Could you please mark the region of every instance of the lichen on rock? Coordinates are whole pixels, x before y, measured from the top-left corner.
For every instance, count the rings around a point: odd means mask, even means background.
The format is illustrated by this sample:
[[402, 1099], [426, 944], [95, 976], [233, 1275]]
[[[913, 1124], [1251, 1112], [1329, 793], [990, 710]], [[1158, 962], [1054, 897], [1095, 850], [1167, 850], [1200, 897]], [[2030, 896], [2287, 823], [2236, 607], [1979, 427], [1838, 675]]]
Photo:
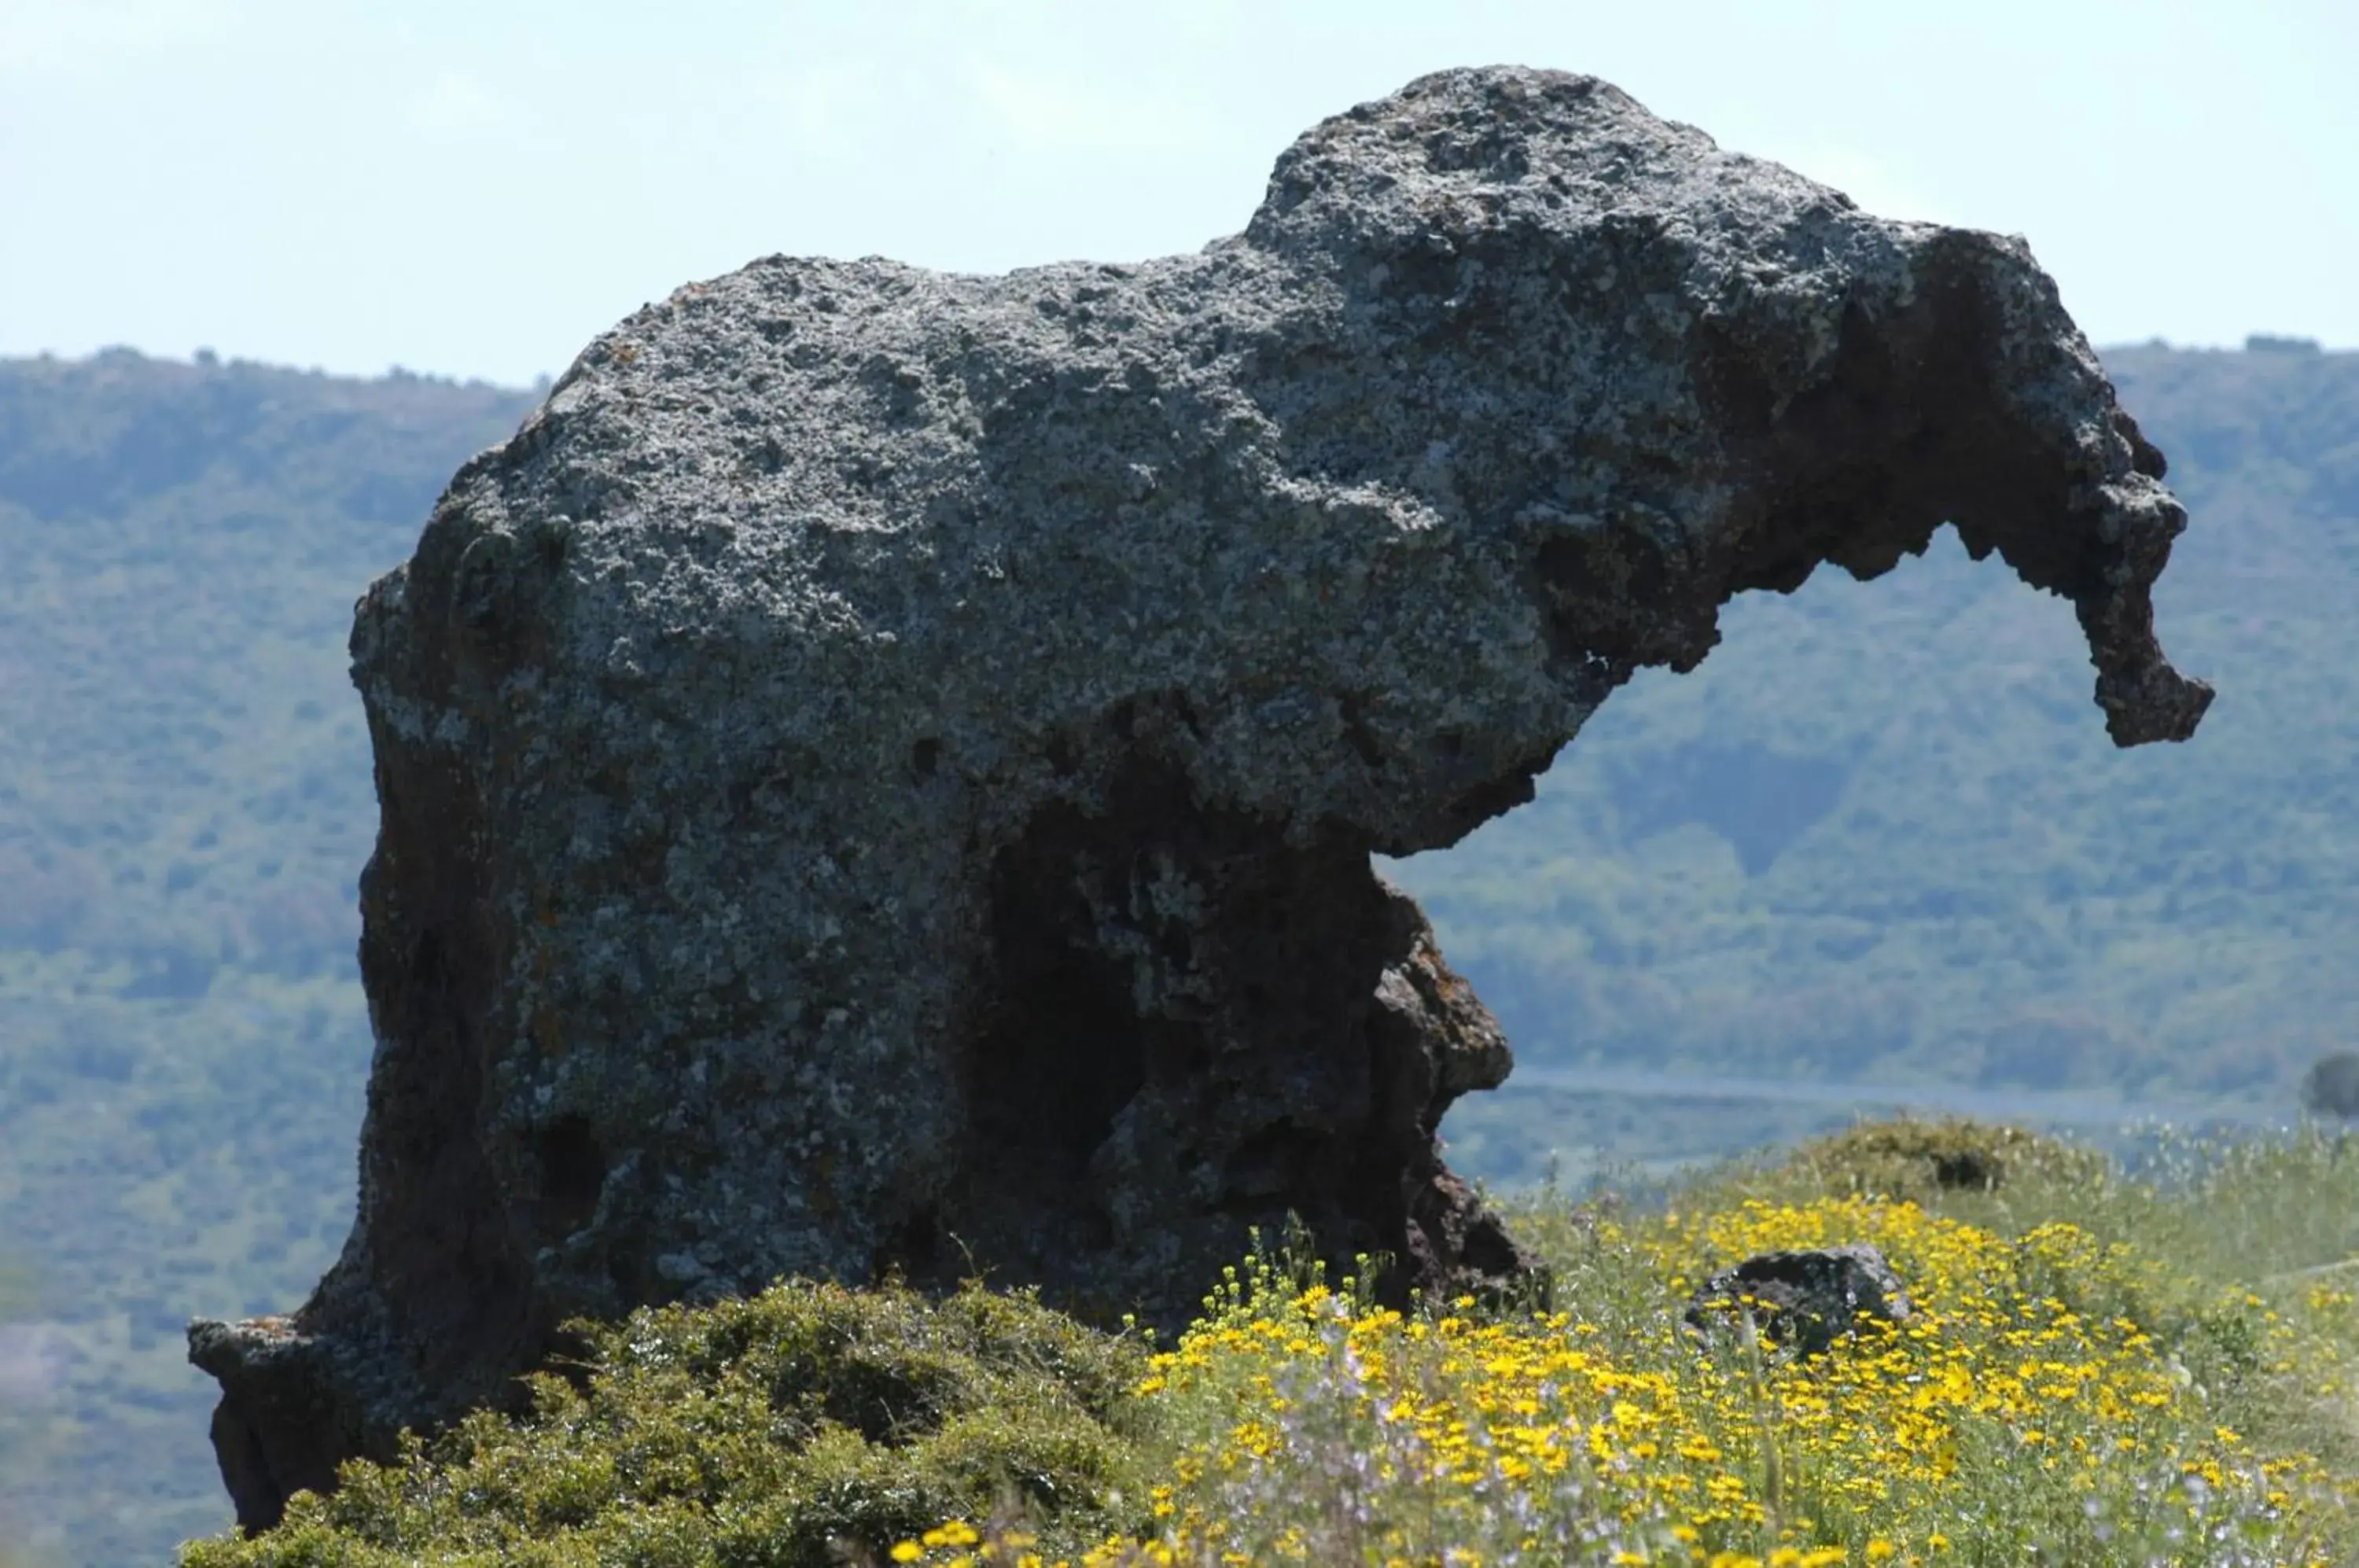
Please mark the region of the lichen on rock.
[[1439, 1158], [1434, 1130], [1451, 1099], [1505, 1078], [1506, 1041], [1371, 856], [1438, 848], [1530, 797], [1534, 776], [1639, 666], [1694, 667], [1734, 593], [1796, 587], [1822, 561], [1874, 577], [1952, 522], [1969, 548], [2076, 604], [2116, 742], [2185, 737], [2210, 697], [2158, 651], [2148, 593], [2185, 518], [2088, 348], [2021, 241], [1866, 215], [1837, 192], [1665, 122], [1594, 78], [1499, 68], [1443, 72], [1317, 125], [1284, 155], [1245, 232], [1178, 258], [951, 277], [889, 262], [767, 258], [646, 309], [592, 343], [514, 439], [459, 472], [405, 564], [361, 602], [352, 648], [375, 751], [382, 833], [362, 882], [362, 967], [375, 1033], [356, 1225], [337, 1265], [291, 1319], [197, 1328], [191, 1352], [224, 1386], [214, 1434], [244, 1521], [266, 1524], [294, 1487], [332, 1485], [335, 1460], [502, 1397], [573, 1316], [756, 1290], [780, 1275], [1033, 1282], [1083, 1312], [1183, 1317], [1250, 1226], [1298, 1214], [1332, 1254], [1387, 1253], [1394, 1293], [1508, 1284], [1525, 1267], [1514, 1240]]

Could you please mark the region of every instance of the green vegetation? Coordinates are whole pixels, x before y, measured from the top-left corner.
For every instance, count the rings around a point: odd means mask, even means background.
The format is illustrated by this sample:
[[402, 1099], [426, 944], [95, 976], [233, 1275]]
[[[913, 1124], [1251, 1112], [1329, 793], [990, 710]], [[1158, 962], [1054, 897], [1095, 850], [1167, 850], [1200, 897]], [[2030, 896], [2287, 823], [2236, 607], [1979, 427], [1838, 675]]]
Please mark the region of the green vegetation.
[[2106, 354], [2124, 401], [2165, 450], [2192, 521], [2158, 589], [2158, 626], [2179, 668], [2213, 680], [2221, 694], [2199, 735], [2186, 745], [2116, 752], [2104, 736], [2071, 606], [2024, 589], [1998, 561], [1969, 562], [1953, 536], [1869, 586], [1827, 568], [1793, 595], [1751, 594], [1723, 611], [1723, 646], [1690, 676], [1642, 671], [1540, 780], [1538, 799], [1451, 848], [1390, 867], [1433, 917], [1445, 951], [1499, 1015], [1525, 1065], [1634, 1062], [1698, 1073], [2236, 1097], [2291, 1111], [2299, 1075], [2318, 1055], [2351, 1045], [2359, 976], [2345, 950], [2359, 912], [2359, 729], [2350, 719], [2359, 626], [2346, 611], [2359, 587], [2359, 354], [2176, 352], [2151, 346]]
[[[2071, 613], [1950, 542], [1868, 588], [1832, 577], [1729, 607], [1724, 649], [1691, 677], [1646, 676], [1607, 706], [1525, 807], [1451, 849], [1394, 868], [1434, 913], [1446, 950], [1502, 1016], [1527, 1069], [1629, 1062], [1701, 1074], [2179, 1093], [2292, 1109], [2301, 1071], [2348, 1040], [2359, 996], [2346, 938], [2359, 918], [2359, 746], [2343, 686], [2359, 661], [2359, 354], [2139, 349], [2109, 354], [2127, 403], [2168, 452], [2195, 521], [2162, 585], [2161, 626], [2177, 659], [2223, 689], [2204, 732], [2187, 746], [2115, 754], [2103, 739]], [[353, 967], [353, 883], [375, 829], [366, 737], [343, 671], [351, 602], [405, 556], [439, 487], [464, 456], [511, 430], [533, 394], [404, 376], [361, 382], [243, 364], [173, 365], [119, 351], [82, 361], [0, 361], [0, 1249], [35, 1268], [58, 1381], [4, 1483], [10, 1507], [61, 1538], [60, 1564], [149, 1562], [228, 1517], [205, 1435], [211, 1386], [183, 1362], [185, 1319], [282, 1309], [301, 1300], [345, 1236], [369, 1040]], [[1538, 1180], [1551, 1149], [1672, 1163], [1811, 1133], [1847, 1119], [1844, 1108], [1512, 1090], [1463, 1105], [1449, 1127], [1460, 1163], [1503, 1181]]]
[[40, 1445], [14, 1458], [5, 1486], [16, 1516], [62, 1535], [60, 1564], [161, 1562], [175, 1541], [217, 1528], [228, 1511], [206, 1436], [211, 1385], [184, 1362], [187, 1319], [286, 1308], [309, 1291], [349, 1227], [368, 1038], [353, 964], [353, 884], [375, 832], [367, 742], [343, 670], [351, 604], [373, 577], [406, 558], [438, 488], [468, 452], [504, 437], [533, 400], [527, 393], [401, 377], [364, 383], [244, 364], [189, 365], [118, 354], [0, 364], [0, 1247], [36, 1269], [58, 1374]]
[[2105, 1160], [2093, 1149], [2021, 1128], [1951, 1118], [1935, 1121], [1913, 1119], [1864, 1123], [1811, 1140], [1781, 1159], [1780, 1169], [1798, 1177], [1805, 1191], [1926, 1203], [1949, 1192], [1994, 1192], [2009, 1188], [2058, 1192], [2103, 1180]]
[[795, 1282], [705, 1310], [641, 1311], [622, 1325], [589, 1330], [589, 1372], [579, 1388], [551, 1374], [535, 1379], [536, 1414], [522, 1423], [479, 1414], [402, 1467], [347, 1466], [345, 1486], [325, 1502], [305, 1495], [264, 1543], [198, 1545], [183, 1559], [190, 1568], [229, 1568], [246, 1563], [747, 1563], [816, 1568], [841, 1562], [839, 1541], [893, 1541], [957, 1516], [1026, 1506], [1049, 1517], [1051, 1539], [1077, 1547], [1144, 1517], [1139, 1448], [1124, 1428], [1142, 1367], [1136, 1345], [1093, 1333], [1028, 1300], [968, 1288], [937, 1305], [897, 1286], [864, 1290]]
[[[2006, 1127], [1955, 1122], [1875, 1124], [1681, 1182], [1658, 1210], [1527, 1193], [1516, 1216], [1556, 1277], [1553, 1307], [1481, 1310], [1471, 1298], [1394, 1313], [1290, 1257], [1247, 1260], [1170, 1350], [1082, 1329], [1029, 1301], [969, 1288], [937, 1305], [903, 1292], [783, 1284], [754, 1301], [648, 1312], [593, 1329], [578, 1384], [543, 1377], [531, 1417], [479, 1417], [392, 1467], [351, 1464], [334, 1497], [299, 1498], [277, 1530], [190, 1544], [183, 1568], [614, 1563], [2359, 1563], [2359, 1167], [2340, 1138], [2311, 1131], [2227, 1144], [2169, 1140], [2135, 1174], [2090, 1151]], [[1847, 1241], [1880, 1245], [1916, 1301], [1908, 1323], [1861, 1327], [1819, 1358], [1682, 1328], [1688, 1292], [1712, 1269], [1760, 1250]]]

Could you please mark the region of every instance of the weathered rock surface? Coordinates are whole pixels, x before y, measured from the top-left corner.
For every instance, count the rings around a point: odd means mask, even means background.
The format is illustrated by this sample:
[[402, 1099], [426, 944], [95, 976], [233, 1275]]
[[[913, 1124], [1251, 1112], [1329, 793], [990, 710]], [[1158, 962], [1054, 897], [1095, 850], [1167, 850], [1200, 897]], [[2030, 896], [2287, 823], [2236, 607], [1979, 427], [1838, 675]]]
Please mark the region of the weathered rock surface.
[[352, 644], [375, 746], [383, 831], [363, 881], [363, 969], [376, 1032], [356, 1225], [340, 1262], [292, 1319], [198, 1328], [191, 1351], [225, 1388], [215, 1439], [249, 1523], [353, 1453], [498, 1395], [568, 1316], [753, 1287], [782, 1273], [945, 1278], [974, 1263], [1089, 1310], [1180, 1316], [1253, 1225], [1299, 1212], [1333, 1252], [1390, 1251], [1396, 1290], [1499, 1281], [1523, 1267], [1515, 1244], [1438, 1160], [1433, 1131], [1450, 1101], [1507, 1073], [1506, 1041], [1369, 856], [1442, 846], [1514, 804], [1601, 701], [1642, 664], [1690, 669], [1713, 645], [1717, 606], [1745, 589], [1793, 589], [1822, 561], [1872, 577], [1953, 519], [1970, 547], [2076, 603], [2117, 742], [2187, 736], [2210, 693], [2170, 670], [2152, 637], [2149, 591], [2184, 514], [2020, 241], [1871, 217], [1834, 192], [1661, 120], [1592, 78], [1490, 69], [1438, 74], [1315, 127], [1286, 153], [1244, 234], [1141, 266], [1060, 265], [992, 278], [776, 256], [647, 309], [591, 345], [514, 440], [458, 474], [408, 562], [364, 599]]
[[1808, 1356], [1826, 1352], [1837, 1337], [1854, 1332], [1862, 1317], [1891, 1323], [1908, 1323], [1914, 1312], [1904, 1285], [1879, 1249], [1869, 1243], [1758, 1254], [1712, 1275], [1692, 1296], [1683, 1317], [1689, 1328], [1701, 1335], [1749, 1320], [1757, 1333], [1774, 1345]]

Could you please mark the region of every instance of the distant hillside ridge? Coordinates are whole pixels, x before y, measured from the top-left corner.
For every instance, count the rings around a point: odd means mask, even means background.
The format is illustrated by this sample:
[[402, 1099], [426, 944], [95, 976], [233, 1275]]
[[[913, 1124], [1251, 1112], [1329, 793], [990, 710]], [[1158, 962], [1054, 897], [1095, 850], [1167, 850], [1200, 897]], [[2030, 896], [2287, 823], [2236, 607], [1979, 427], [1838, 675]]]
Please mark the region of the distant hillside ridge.
[[2250, 1095], [2291, 1104], [2300, 1068], [2359, 1028], [2359, 969], [2348, 957], [2359, 921], [2359, 625], [2348, 613], [2359, 575], [2359, 353], [2324, 353], [2305, 340], [2257, 339], [2244, 352], [2120, 348], [2104, 355], [2125, 405], [2170, 459], [2169, 481], [2192, 516], [2156, 594], [2176, 660], [2221, 693], [2201, 732], [2185, 746], [2119, 753], [2082, 726], [2090, 675], [2069, 654], [2079, 634], [2064, 601], [2023, 593], [1997, 563], [1971, 563], [1950, 534], [1869, 592], [1826, 568], [1793, 595], [1751, 594], [1723, 611], [1722, 648], [1689, 677], [1644, 672], [1561, 755], [1534, 801], [1454, 847], [1392, 868], [1433, 916], [1445, 950], [1496, 1010], [1527, 1066], [1628, 1063], [1763, 1076]]
[[163, 362], [117, 349], [84, 360], [0, 360], [0, 545], [11, 568], [0, 588], [0, 877], [19, 895], [0, 905], [0, 944], [45, 952], [79, 949], [132, 959], [141, 988], [162, 995], [198, 995], [220, 963], [302, 973], [349, 965], [353, 923], [345, 889], [364, 855], [375, 805], [342, 651], [354, 598], [371, 579], [402, 559], [456, 462], [506, 435], [534, 399], [528, 393], [398, 375], [369, 382], [249, 364]]
[[228, 1508], [204, 1434], [212, 1396], [185, 1358], [184, 1323], [198, 1312], [267, 1309], [315, 1279], [348, 1231], [369, 1039], [354, 964], [354, 879], [375, 833], [369, 752], [343, 651], [355, 600], [371, 580], [409, 554], [427, 512], [458, 463], [511, 432], [538, 394], [399, 375], [365, 381], [237, 362], [169, 362], [119, 350], [83, 359], [0, 359], [0, 1253], [30, 1268], [50, 1404], [0, 1399], [0, 1517], [28, 1525], [45, 1564], [168, 1562], [176, 1541], [221, 1527]]

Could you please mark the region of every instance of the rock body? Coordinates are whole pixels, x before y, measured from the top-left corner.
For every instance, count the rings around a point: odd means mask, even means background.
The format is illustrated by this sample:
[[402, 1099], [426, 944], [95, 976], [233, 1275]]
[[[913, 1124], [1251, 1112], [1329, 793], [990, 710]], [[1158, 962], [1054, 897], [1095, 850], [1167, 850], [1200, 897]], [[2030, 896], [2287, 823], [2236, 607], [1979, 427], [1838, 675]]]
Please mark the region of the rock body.
[[1968, 546], [2076, 604], [2116, 742], [2185, 737], [2209, 698], [2158, 652], [2148, 597], [2184, 513], [2021, 241], [1869, 216], [1838, 193], [1660, 119], [1593, 78], [1502, 68], [1437, 74], [1316, 126], [1284, 154], [1245, 232], [1177, 258], [953, 277], [892, 263], [770, 258], [646, 309], [592, 343], [511, 441], [461, 470], [407, 563], [361, 602], [352, 648], [375, 750], [383, 829], [363, 881], [362, 967], [376, 1036], [354, 1233], [316, 1294], [291, 1317], [195, 1328], [191, 1353], [225, 1388], [214, 1434], [243, 1519], [259, 1523], [339, 1459], [498, 1396], [570, 1316], [755, 1288], [783, 1273], [1035, 1281], [1083, 1312], [1180, 1318], [1254, 1225], [1299, 1213], [1332, 1253], [1389, 1252], [1394, 1290], [1502, 1282], [1525, 1267], [1516, 1247], [1436, 1155], [1435, 1127], [1452, 1098], [1506, 1076], [1506, 1042], [1371, 857], [1442, 847], [1516, 803], [1599, 703], [1641, 665], [1695, 666], [1732, 594], [1797, 586], [1824, 561], [1874, 577], [1952, 519]]

